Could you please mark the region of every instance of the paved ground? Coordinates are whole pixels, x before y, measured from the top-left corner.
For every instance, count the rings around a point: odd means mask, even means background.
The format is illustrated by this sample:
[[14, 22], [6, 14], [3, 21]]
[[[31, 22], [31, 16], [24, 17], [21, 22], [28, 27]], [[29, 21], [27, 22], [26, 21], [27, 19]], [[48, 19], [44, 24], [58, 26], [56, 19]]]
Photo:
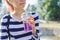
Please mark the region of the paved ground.
[[[50, 28], [43, 28], [39, 29], [41, 30], [41, 35], [40, 39], [43, 40], [60, 40], [60, 29], [55, 30], [57, 29], [54, 30]], [[54, 31], [55, 31], [55, 32], [54, 33]]]
[[[42, 31], [42, 36], [39, 38], [42, 40], [60, 40], [60, 22], [53, 21], [52, 23], [52, 21], [48, 23], [40, 23], [41, 33]], [[47, 37], [47, 35], [48, 35], [48, 36]]]
[[60, 40], [60, 38], [59, 37], [51, 36], [43, 36], [39, 38], [41, 39], [39, 40]]

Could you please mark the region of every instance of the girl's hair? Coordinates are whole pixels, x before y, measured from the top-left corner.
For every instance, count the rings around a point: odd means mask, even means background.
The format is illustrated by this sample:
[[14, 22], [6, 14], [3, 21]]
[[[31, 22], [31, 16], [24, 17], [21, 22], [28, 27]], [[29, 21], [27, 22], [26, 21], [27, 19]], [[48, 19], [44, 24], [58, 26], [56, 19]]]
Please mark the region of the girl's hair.
[[8, 9], [9, 11], [13, 11], [14, 9], [13, 5], [7, 0], [4, 1], [7, 3]]

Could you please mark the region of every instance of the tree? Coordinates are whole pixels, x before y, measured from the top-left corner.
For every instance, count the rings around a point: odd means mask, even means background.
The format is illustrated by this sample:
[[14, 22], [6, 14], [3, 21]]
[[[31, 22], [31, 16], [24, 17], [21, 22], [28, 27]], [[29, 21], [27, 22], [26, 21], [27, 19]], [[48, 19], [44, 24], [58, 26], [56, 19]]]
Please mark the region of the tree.
[[2, 1], [3, 0], [0, 0], [0, 4]]
[[60, 8], [57, 4], [59, 0], [51, 0], [50, 3], [50, 5], [49, 5], [47, 10], [49, 11], [47, 12], [51, 11], [49, 15], [50, 19], [53, 20], [60, 20]]
[[29, 4], [26, 10], [29, 11], [36, 11], [36, 6], [35, 5], [31, 5]]
[[[57, 4], [59, 0], [44, 0], [42, 3], [41, 0], [38, 0], [38, 12], [40, 12], [45, 20], [60, 20], [60, 8]], [[42, 5], [41, 6], [41, 4], [42, 4]]]
[[38, 0], [37, 11], [40, 15], [40, 19], [44, 19], [44, 17], [43, 17], [45, 13], [44, 14], [43, 5], [43, 1], [42, 0]]

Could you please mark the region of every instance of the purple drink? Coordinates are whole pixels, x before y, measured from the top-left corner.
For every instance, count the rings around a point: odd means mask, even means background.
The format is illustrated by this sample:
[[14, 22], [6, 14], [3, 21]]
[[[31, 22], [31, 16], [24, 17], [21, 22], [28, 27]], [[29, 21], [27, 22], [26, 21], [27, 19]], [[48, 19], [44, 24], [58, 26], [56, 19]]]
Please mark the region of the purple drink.
[[24, 29], [25, 31], [29, 31], [32, 30], [32, 27], [29, 23], [29, 22], [24, 21]]

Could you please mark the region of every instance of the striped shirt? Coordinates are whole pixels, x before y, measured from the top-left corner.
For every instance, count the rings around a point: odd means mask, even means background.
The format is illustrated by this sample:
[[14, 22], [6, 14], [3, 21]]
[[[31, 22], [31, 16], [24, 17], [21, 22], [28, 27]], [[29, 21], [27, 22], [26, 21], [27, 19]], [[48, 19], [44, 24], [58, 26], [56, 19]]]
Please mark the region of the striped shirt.
[[[11, 40], [33, 40], [32, 37], [34, 38], [38, 38], [39, 37], [35, 37], [34, 34], [33, 36], [31, 31], [26, 32], [24, 31], [24, 27], [23, 20], [18, 20], [14, 19], [11, 15], [10, 17], [9, 27], [9, 31], [11, 36]], [[9, 16], [7, 15], [5, 15], [1, 20], [1, 26], [0, 24], [1, 29], [0, 27], [0, 34], [1, 32], [0, 36], [0, 40], [8, 40], [7, 25], [7, 20]], [[38, 14], [34, 13], [32, 13], [33, 18], [34, 16], [35, 25], [37, 33], [38, 36], [39, 33], [39, 18]]]

